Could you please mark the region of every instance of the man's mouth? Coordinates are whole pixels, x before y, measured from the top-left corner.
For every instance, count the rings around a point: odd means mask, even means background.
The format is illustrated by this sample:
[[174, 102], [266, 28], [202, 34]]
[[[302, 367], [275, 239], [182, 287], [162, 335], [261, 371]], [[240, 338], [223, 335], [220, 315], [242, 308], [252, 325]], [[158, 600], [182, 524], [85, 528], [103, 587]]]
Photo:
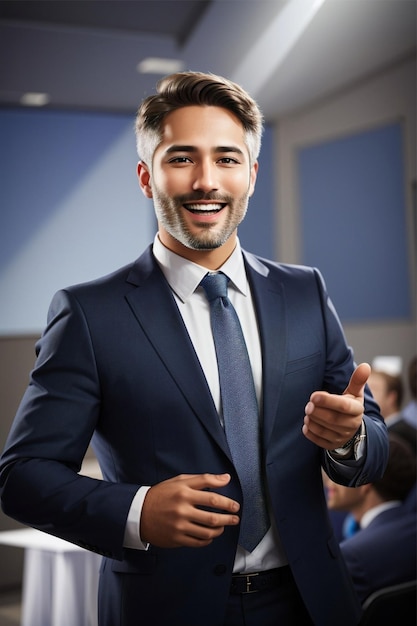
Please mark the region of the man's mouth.
[[221, 211], [226, 205], [226, 203], [212, 203], [208, 204], [190, 203], [184, 203], [184, 208], [190, 212], [194, 214], [201, 215], [215, 214]]

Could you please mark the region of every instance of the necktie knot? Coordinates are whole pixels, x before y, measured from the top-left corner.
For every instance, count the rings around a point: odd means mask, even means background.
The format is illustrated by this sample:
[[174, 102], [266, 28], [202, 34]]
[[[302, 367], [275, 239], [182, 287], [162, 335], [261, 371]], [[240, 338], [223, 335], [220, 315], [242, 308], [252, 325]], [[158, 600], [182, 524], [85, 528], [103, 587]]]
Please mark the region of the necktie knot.
[[204, 277], [200, 283], [204, 290], [209, 303], [219, 297], [223, 298], [227, 297], [227, 288], [229, 280], [227, 276], [221, 272], [217, 272], [219, 273], [208, 274]]

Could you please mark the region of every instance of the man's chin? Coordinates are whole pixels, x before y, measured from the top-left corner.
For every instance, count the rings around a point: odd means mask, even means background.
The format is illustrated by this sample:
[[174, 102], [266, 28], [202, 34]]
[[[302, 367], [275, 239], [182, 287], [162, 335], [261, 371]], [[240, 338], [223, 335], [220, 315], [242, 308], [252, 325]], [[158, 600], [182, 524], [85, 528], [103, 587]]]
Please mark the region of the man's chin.
[[198, 251], [205, 251], [214, 250], [220, 248], [228, 239], [218, 239], [214, 240], [212, 239], [208, 240], [200, 239], [192, 238], [194, 239], [189, 239], [185, 242], [183, 242], [186, 246], [193, 250]]
[[189, 232], [178, 237], [177, 240], [183, 245], [190, 249], [197, 251], [207, 251], [216, 249], [222, 246], [228, 239], [230, 235], [224, 234], [218, 235], [216, 236], [213, 232], [209, 233], [208, 230], [200, 233], [198, 235], [194, 235]]

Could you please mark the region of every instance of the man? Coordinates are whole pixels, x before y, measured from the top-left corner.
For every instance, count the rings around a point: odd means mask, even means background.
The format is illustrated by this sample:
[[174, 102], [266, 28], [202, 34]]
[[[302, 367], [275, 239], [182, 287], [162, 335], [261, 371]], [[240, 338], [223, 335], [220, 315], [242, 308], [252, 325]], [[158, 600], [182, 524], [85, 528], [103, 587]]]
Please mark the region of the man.
[[[99, 594], [99, 626], [174, 625], [182, 626], [291, 625], [351, 626], [359, 621], [360, 608], [329, 523], [321, 478], [322, 465], [333, 479], [355, 487], [383, 474], [388, 450], [385, 426], [365, 386], [370, 367], [365, 363], [356, 368], [318, 270], [278, 265], [242, 251], [236, 234], [255, 186], [263, 118], [255, 102], [237, 85], [221, 77], [185, 71], [162, 80], [156, 95], [148, 97], [139, 108], [136, 125], [139, 156], [138, 177], [143, 194], [153, 200], [159, 228], [153, 244], [136, 262], [99, 281], [58, 292], [50, 308], [48, 327], [38, 346], [39, 358], [2, 457], [3, 508], [8, 515], [105, 555]], [[217, 342], [207, 284], [199, 285], [206, 276], [229, 280], [228, 295], [216, 298], [232, 315], [237, 310], [252, 365], [251, 385], [259, 406], [261, 450], [248, 459], [262, 467], [243, 478], [239, 470], [244, 461], [229, 438], [229, 413], [248, 391], [246, 383], [229, 403], [229, 389], [218, 378], [241, 370], [243, 353], [229, 337]], [[103, 482], [76, 475], [91, 438], [104, 478]], [[244, 549], [239, 526], [248, 520], [259, 528], [262, 516], [263, 526], [257, 545]], [[262, 486], [254, 494], [261, 515], [247, 515], [254, 497], [246, 495], [252, 479]], [[223, 347], [232, 349], [226, 368], [215, 360]], [[246, 410], [242, 410], [242, 447], [246, 433]]]
[[400, 413], [403, 397], [403, 386], [401, 376], [390, 374], [382, 370], [373, 369], [369, 377], [368, 382], [369, 387], [375, 400], [378, 404], [383, 417], [387, 426], [394, 423], [400, 419]]
[[417, 549], [416, 532], [415, 488], [416, 476], [416, 460], [413, 452], [406, 442], [396, 435], [389, 433], [390, 449], [388, 464], [383, 477], [375, 482], [352, 489], [327, 480], [328, 505], [331, 510], [348, 511], [358, 522], [360, 530], [352, 537], [341, 542], [341, 549], [361, 601], [365, 600], [370, 594], [384, 587], [416, 579], [416, 553]]
[[411, 360], [408, 367], [408, 382], [411, 398], [407, 405], [404, 408], [402, 412], [402, 418], [414, 428], [417, 429], [417, 356], [414, 356]]
[[401, 408], [403, 397], [403, 386], [401, 377], [397, 375], [393, 375], [381, 370], [373, 370], [370, 375], [368, 380], [368, 384], [373, 396], [379, 407], [389, 432], [394, 433], [404, 438], [416, 453], [417, 447], [417, 429], [405, 420], [401, 412]]

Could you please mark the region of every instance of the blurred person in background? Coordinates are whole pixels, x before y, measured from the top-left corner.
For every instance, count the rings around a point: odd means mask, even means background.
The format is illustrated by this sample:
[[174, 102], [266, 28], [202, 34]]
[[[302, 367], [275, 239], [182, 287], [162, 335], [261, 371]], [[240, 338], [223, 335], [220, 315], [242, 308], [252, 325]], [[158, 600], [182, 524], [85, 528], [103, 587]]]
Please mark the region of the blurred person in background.
[[387, 426], [392, 425], [401, 418], [400, 411], [403, 401], [404, 391], [402, 379], [400, 375], [394, 375], [382, 370], [372, 369], [368, 382], [370, 388], [373, 396], [380, 408], [381, 413]]
[[325, 477], [325, 481], [329, 509], [349, 512], [359, 524], [359, 530], [353, 536], [342, 541], [340, 546], [357, 592], [362, 602], [373, 592], [384, 587], [416, 579], [417, 575], [416, 566], [417, 543], [416, 538], [416, 458], [410, 446], [401, 438], [390, 432], [389, 437], [390, 447], [388, 465], [381, 480], [354, 488], [347, 487], [337, 484]]
[[[394, 375], [381, 370], [372, 370], [368, 382], [369, 386], [374, 398], [378, 404], [382, 415], [389, 431], [403, 437], [412, 447], [415, 452], [417, 448], [417, 429], [410, 422], [406, 420], [401, 410], [403, 399], [404, 391], [402, 379], [400, 375]], [[411, 372], [410, 374], [410, 383], [411, 381]]]
[[417, 430], [417, 356], [413, 356], [415, 357], [410, 361], [408, 369], [408, 382], [411, 399], [407, 405], [404, 408], [402, 412], [402, 416], [405, 421], [410, 424]]

